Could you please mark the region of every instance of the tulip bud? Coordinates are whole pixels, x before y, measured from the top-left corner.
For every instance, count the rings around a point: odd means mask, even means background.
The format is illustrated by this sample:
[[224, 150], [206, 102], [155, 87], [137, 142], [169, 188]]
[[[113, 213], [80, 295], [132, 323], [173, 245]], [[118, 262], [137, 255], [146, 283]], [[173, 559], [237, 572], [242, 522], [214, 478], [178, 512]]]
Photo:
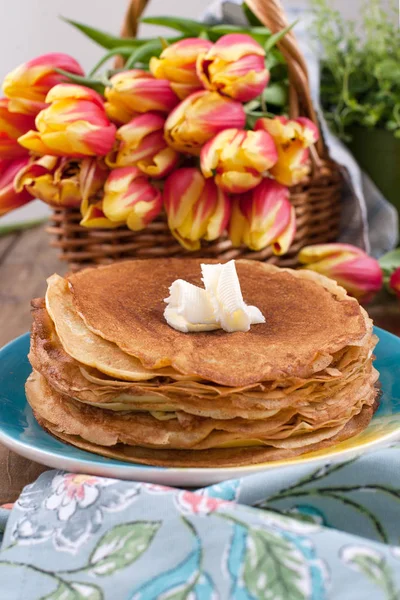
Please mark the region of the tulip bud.
[[389, 282], [389, 286], [396, 294], [400, 299], [400, 267], [399, 267], [391, 274]]
[[13, 112], [35, 115], [41, 110], [46, 107], [46, 97], [51, 88], [68, 79], [59, 73], [54, 69], [61, 69], [77, 75], [85, 75], [78, 62], [70, 56], [60, 53], [50, 53], [38, 57], [27, 62], [19, 66], [6, 76], [3, 83], [3, 90], [5, 95], [10, 99], [9, 110]]
[[105, 112], [102, 97], [93, 90], [82, 86], [71, 84], [59, 84], [50, 91], [46, 98], [46, 102], [50, 103], [49, 107], [43, 110], [37, 115], [35, 123], [38, 131], [30, 131], [18, 139], [20, 144], [34, 153], [42, 155], [46, 154], [58, 156], [80, 157], [89, 156], [103, 156], [111, 150], [115, 140], [116, 127], [109, 122]]
[[306, 268], [331, 278], [347, 290], [349, 294], [363, 302], [367, 302], [381, 289], [383, 282], [383, 275], [378, 261], [367, 255], [363, 250], [348, 244], [333, 243], [329, 244], [319, 244], [305, 247], [300, 251], [298, 259]]
[[174, 236], [185, 249], [192, 250], [200, 249], [200, 239], [211, 241], [217, 239], [226, 228], [230, 214], [230, 202], [226, 194], [216, 186], [213, 180], [205, 180], [200, 171], [195, 168], [183, 168], [175, 171], [166, 179], [164, 190], [164, 204], [168, 219], [169, 228]]
[[215, 135], [221, 131], [230, 127], [244, 128], [246, 117], [243, 107], [240, 103], [224, 98], [215, 92], [201, 91], [193, 94], [181, 102], [167, 118], [164, 131], [167, 143], [176, 150], [188, 154], [199, 155], [202, 146]]
[[144, 228], [161, 212], [162, 206], [162, 196], [160, 191], [152, 185], [140, 170], [136, 167], [122, 167], [112, 171], [107, 179], [104, 188], [103, 209], [105, 216], [113, 222], [125, 222], [130, 229], [134, 231], [138, 231]]
[[264, 131], [248, 131], [236, 129], [225, 129], [205, 144], [201, 151], [201, 170], [206, 178], [214, 176], [216, 184], [226, 192], [235, 193], [243, 193], [257, 186], [261, 181], [263, 176], [275, 163], [277, 159], [277, 152], [272, 137]]
[[149, 64], [150, 70], [156, 78], [170, 81], [171, 87], [177, 96], [182, 100], [194, 92], [203, 88], [202, 83], [196, 73], [196, 61], [199, 54], [206, 52], [212, 46], [212, 42], [199, 38], [187, 38], [170, 45], [162, 51], [160, 58], [152, 57]]
[[10, 160], [27, 155], [27, 150], [20, 145], [17, 140], [21, 136], [29, 130], [34, 127], [34, 116], [16, 112], [10, 112], [9, 107], [10, 101], [5, 97], [0, 100], [0, 158]]
[[178, 153], [168, 146], [164, 138], [163, 127], [164, 129], [164, 120], [159, 114], [150, 112], [136, 117], [126, 124], [118, 129], [116, 136], [119, 143], [115, 150], [110, 153], [106, 160], [107, 164], [112, 167], [137, 166], [142, 172], [153, 178], [161, 178], [168, 174], [177, 164], [179, 157]]
[[282, 255], [286, 253], [292, 244], [296, 231], [296, 217], [294, 208], [290, 202], [288, 189], [271, 179], [265, 179], [253, 190], [234, 198], [231, 220], [229, 226], [229, 235], [233, 245], [237, 247], [244, 243], [251, 250], [259, 251], [271, 245], [275, 255]]
[[276, 180], [283, 185], [292, 186], [298, 184], [306, 177], [310, 170], [308, 148], [319, 139], [319, 133], [318, 129], [312, 121], [306, 118], [301, 117], [294, 120], [289, 120], [285, 117], [276, 117], [272, 119], [268, 118], [262, 118], [257, 121], [255, 125], [255, 130], [262, 130], [267, 132], [273, 137], [278, 153], [278, 160], [270, 172]]
[[22, 206], [32, 200], [33, 198], [26, 189], [19, 192], [16, 191], [14, 185], [14, 181], [21, 169], [23, 169], [27, 164], [29, 160], [28, 156], [8, 161], [0, 159], [0, 216]]
[[244, 34], [229, 34], [221, 37], [208, 51], [201, 53], [197, 60], [197, 73], [205, 88], [223, 94], [241, 102], [246, 102], [252, 100], [261, 94], [269, 80], [269, 72], [265, 67], [265, 50], [251, 36]]
[[106, 102], [105, 107], [109, 118], [118, 123], [126, 123], [139, 113], [145, 113], [151, 111], [158, 111], [167, 114], [176, 106], [179, 101], [178, 98], [171, 88], [170, 82], [165, 79], [155, 79], [152, 74], [145, 71], [135, 69], [115, 74], [110, 80], [111, 84], [105, 91]]

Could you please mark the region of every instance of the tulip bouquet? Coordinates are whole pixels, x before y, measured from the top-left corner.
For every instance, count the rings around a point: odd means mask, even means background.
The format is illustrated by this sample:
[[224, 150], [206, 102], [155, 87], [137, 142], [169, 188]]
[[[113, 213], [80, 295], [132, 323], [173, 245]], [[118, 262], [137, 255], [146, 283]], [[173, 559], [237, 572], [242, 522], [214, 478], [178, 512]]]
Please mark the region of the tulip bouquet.
[[[277, 256], [286, 253], [296, 233], [296, 215], [290, 200], [289, 188], [303, 181], [310, 171], [310, 152], [319, 135], [317, 126], [307, 118], [290, 119], [287, 115], [288, 78], [285, 62], [276, 45], [289, 28], [273, 35], [245, 8], [253, 27], [211, 26], [183, 19], [155, 18], [142, 20], [178, 29], [179, 37], [165, 39], [119, 39], [77, 23], [72, 23], [90, 37], [107, 48], [107, 54], [87, 76], [73, 57], [55, 53], [41, 56], [20, 66], [6, 76], [3, 85], [4, 98], [0, 102], [0, 215], [37, 197], [54, 207], [80, 208], [83, 227], [109, 229], [125, 226], [139, 232], [164, 211], [172, 234], [186, 250], [199, 250], [202, 240], [214, 241], [227, 231], [233, 246], [244, 245], [257, 252], [270, 245]], [[98, 74], [105, 62], [118, 54], [125, 59], [125, 66]]]

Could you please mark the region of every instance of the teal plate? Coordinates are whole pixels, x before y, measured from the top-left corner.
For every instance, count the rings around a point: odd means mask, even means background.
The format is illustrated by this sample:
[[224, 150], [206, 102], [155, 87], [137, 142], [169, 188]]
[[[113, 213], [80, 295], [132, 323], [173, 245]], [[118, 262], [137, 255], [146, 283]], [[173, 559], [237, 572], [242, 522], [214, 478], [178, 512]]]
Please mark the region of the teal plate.
[[379, 409], [367, 429], [361, 434], [327, 449], [303, 455], [294, 459], [244, 467], [216, 468], [164, 468], [140, 465], [106, 458], [74, 447], [64, 443], [51, 436], [38, 425], [26, 400], [24, 389], [24, 384], [31, 370], [27, 357], [29, 346], [29, 333], [19, 337], [0, 350], [0, 442], [18, 454], [48, 466], [76, 472], [179, 486], [202, 486], [262, 471], [270, 470], [289, 465], [341, 460], [361, 453], [366, 450], [400, 439], [400, 338], [379, 329], [375, 330], [380, 339], [375, 353], [377, 358], [375, 364], [380, 373], [380, 379], [383, 393]]

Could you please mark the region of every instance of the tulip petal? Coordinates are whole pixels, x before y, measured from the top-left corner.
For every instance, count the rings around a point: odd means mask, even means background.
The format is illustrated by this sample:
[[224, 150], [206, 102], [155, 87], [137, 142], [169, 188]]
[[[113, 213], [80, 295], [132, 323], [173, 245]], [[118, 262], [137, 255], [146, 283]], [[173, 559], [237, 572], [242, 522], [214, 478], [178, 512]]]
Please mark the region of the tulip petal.
[[67, 80], [65, 76], [58, 73], [55, 69], [61, 69], [77, 75], [85, 75], [82, 69], [75, 59], [65, 54], [59, 53], [49, 53], [33, 59], [19, 66], [6, 76], [3, 83], [3, 89], [5, 94], [10, 100], [9, 108], [13, 111], [31, 115], [35, 115], [46, 106], [45, 102], [47, 93], [55, 86], [61, 82]]
[[319, 135], [317, 127], [307, 118], [299, 118], [294, 120], [290, 120], [285, 117], [276, 117], [272, 119], [268, 118], [259, 119], [254, 126], [257, 131], [266, 131], [273, 137], [278, 151], [278, 159], [275, 165], [271, 169], [271, 173], [277, 181], [283, 185], [290, 186], [300, 183], [308, 174], [310, 169], [308, 148], [318, 139]]
[[263, 131], [246, 131], [232, 128], [224, 130], [218, 134], [203, 147], [200, 158], [202, 172], [206, 178], [211, 177], [216, 173], [216, 184], [225, 191], [232, 193], [242, 193], [255, 187], [261, 182], [262, 176], [276, 161], [277, 154], [274, 142], [271, 136]]
[[14, 185], [14, 181], [21, 170], [25, 168], [29, 160], [29, 156], [12, 160], [0, 160], [0, 216], [5, 214], [30, 202], [33, 198], [26, 189], [16, 191]]
[[390, 288], [396, 293], [396, 295], [400, 297], [400, 267], [399, 267], [391, 274], [389, 284]]
[[218, 39], [218, 40], [206, 54], [210, 58], [217, 57], [230, 62], [234, 62], [247, 55], [257, 55], [265, 58], [265, 51], [261, 45], [257, 42], [250, 35], [237, 33], [233, 33], [231, 34], [227, 34]]
[[162, 196], [160, 191], [150, 184], [150, 183], [137, 167], [124, 167], [113, 170], [108, 177], [104, 187], [103, 210], [107, 218], [115, 222], [126, 222], [129, 228], [136, 231], [142, 229], [159, 214], [162, 208]]
[[226, 192], [235, 194], [239, 194], [255, 188], [262, 180], [262, 176], [255, 172], [246, 171], [246, 172], [228, 171], [216, 175], [215, 180], [217, 185]]
[[225, 129], [236, 127], [240, 128], [244, 126], [246, 117], [243, 107], [240, 103], [224, 98], [217, 93], [204, 91], [194, 93], [184, 100], [171, 112], [166, 121], [164, 132], [167, 143], [173, 148], [181, 152], [199, 156], [202, 146], [216, 134]]
[[361, 249], [353, 245], [340, 243], [330, 243], [326, 244], [316, 244], [304, 247], [300, 252], [297, 259], [303, 264], [310, 264], [318, 262], [323, 259], [327, 258], [343, 256], [349, 257], [352, 256], [365, 256], [365, 252]]
[[113, 229], [119, 227], [125, 223], [123, 222], [114, 222], [108, 219], [104, 214], [101, 201], [97, 202], [97, 203], [89, 205], [81, 221], [80, 220], [80, 225], [87, 228], [104, 229]]
[[[111, 78], [111, 85], [105, 89], [105, 96], [107, 100], [106, 107], [107, 115], [117, 117], [118, 122], [126, 122], [132, 118], [136, 113], [145, 113], [151, 111], [159, 111], [165, 113], [169, 113], [177, 104], [179, 100], [173, 91], [170, 82], [165, 79], [156, 79], [149, 72], [134, 69], [129, 71], [118, 73]], [[128, 119], [125, 118], [129, 115]]]
[[[248, 221], [242, 211], [241, 207], [243, 203], [243, 197], [239, 196], [235, 196], [233, 200], [232, 205], [232, 210], [228, 228], [229, 237], [234, 247], [240, 247], [242, 244], [247, 231], [248, 231], [249, 225]], [[251, 198], [249, 193], [244, 196]]]
[[286, 254], [293, 242], [296, 232], [296, 213], [294, 207], [291, 207], [289, 223], [284, 230], [275, 240], [272, 246], [274, 254], [280, 256]]
[[209, 219], [206, 232], [204, 238], [208, 241], [212, 241], [218, 239], [226, 229], [231, 215], [231, 203], [228, 197], [221, 189], [217, 188], [217, 200], [212, 217]]

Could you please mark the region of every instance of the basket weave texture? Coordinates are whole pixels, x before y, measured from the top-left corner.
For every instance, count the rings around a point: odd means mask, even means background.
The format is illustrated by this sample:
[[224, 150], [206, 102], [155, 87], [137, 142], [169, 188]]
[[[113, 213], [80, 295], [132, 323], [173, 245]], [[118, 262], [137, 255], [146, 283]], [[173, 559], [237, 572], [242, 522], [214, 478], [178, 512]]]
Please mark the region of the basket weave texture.
[[[291, 189], [290, 199], [296, 211], [297, 233], [289, 252], [281, 257], [274, 256], [270, 247], [256, 253], [245, 247], [234, 248], [226, 235], [213, 242], [204, 242], [199, 252], [188, 252], [181, 247], [169, 231], [166, 215], [162, 214], [142, 231], [134, 232], [125, 227], [110, 230], [85, 228], [80, 225], [81, 215], [79, 209], [54, 209], [47, 230], [53, 238], [51, 245], [60, 249], [60, 259], [68, 262], [71, 272], [95, 264], [104, 264], [127, 258], [152, 258], [187, 256], [224, 259], [241, 258], [265, 261], [287, 267], [296, 267], [298, 251], [308, 244], [333, 242], [337, 238], [339, 226], [342, 179], [339, 166], [329, 158], [322, 136], [311, 152], [312, 171], [305, 181]], [[306, 65], [296, 42], [294, 35], [291, 30], [277, 45], [287, 61], [289, 76], [289, 113], [291, 118], [306, 116], [319, 126], [317, 117], [311, 99]], [[253, 13], [274, 33], [288, 25], [280, 0], [246, 0]], [[149, 0], [131, 0], [121, 32], [124, 37], [136, 36], [138, 21]]]

